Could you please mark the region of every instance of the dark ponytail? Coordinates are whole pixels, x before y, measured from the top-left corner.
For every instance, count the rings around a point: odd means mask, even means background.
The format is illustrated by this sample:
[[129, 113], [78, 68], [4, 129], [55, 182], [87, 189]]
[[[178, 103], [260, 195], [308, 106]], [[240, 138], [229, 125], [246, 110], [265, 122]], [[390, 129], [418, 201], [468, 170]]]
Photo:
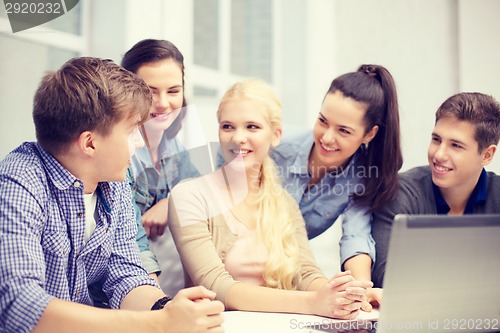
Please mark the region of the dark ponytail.
[[[364, 150], [363, 165], [365, 169], [364, 190], [363, 194], [355, 194], [355, 205], [370, 206], [370, 212], [378, 208], [395, 197], [398, 187], [398, 172], [402, 165], [403, 161], [400, 143], [400, 132], [398, 104], [395, 83], [389, 71], [382, 66], [376, 65], [361, 65], [356, 72], [348, 73], [337, 78], [332, 82], [328, 93], [339, 91], [345, 96], [351, 98], [368, 106], [364, 119], [366, 124], [365, 133], [371, 130], [374, 126], [378, 125], [379, 131]], [[373, 168], [377, 172], [372, 172]]]

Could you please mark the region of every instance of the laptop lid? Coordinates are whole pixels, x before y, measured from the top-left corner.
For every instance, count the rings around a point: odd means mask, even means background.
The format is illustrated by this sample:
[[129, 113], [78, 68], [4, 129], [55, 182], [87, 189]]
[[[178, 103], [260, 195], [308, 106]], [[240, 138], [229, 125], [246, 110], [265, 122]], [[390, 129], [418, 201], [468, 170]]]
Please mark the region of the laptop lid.
[[397, 215], [394, 219], [384, 281], [384, 293], [377, 330], [378, 333], [403, 331], [426, 332], [489, 332], [500, 331], [500, 215], [464, 215], [460, 216], [436, 215]]

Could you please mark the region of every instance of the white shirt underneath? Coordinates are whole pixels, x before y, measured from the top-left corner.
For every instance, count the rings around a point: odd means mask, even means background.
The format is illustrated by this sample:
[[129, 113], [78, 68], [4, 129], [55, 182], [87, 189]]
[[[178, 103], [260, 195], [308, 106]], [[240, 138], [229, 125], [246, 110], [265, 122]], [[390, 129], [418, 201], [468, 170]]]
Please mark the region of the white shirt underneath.
[[96, 211], [97, 196], [95, 192], [89, 194], [84, 194], [85, 212], [86, 221], [84, 237], [84, 244], [86, 244], [96, 227], [95, 213]]

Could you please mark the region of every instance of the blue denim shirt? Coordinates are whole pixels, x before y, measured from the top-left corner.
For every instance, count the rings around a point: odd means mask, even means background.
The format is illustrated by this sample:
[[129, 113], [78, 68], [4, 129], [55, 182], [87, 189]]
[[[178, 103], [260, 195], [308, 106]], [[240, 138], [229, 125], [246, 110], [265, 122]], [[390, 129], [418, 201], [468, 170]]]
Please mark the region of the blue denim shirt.
[[84, 244], [85, 220], [85, 211], [82, 180], [76, 178], [55, 159], [35, 143], [25, 143], [8, 155], [0, 164], [0, 332], [29, 332], [35, 326], [50, 300], [57, 298], [92, 306], [93, 302], [88, 286], [103, 280], [103, 290], [110, 302], [110, 307], [118, 309], [124, 297], [132, 290], [141, 285], [157, 285], [142, 268], [135, 238], [137, 231], [134, 217], [130, 187], [126, 182], [114, 183], [99, 183], [97, 189], [96, 227], [88, 242]]
[[354, 206], [352, 194], [359, 193], [364, 190], [362, 177], [365, 168], [357, 165], [362, 151], [357, 151], [345, 169], [339, 174], [328, 173], [317, 183], [308, 190], [308, 185], [311, 179], [308, 170], [308, 160], [314, 141], [312, 133], [308, 132], [283, 139], [280, 145], [271, 151], [271, 156], [277, 164], [279, 171], [283, 178], [283, 185], [286, 189], [298, 203], [306, 224], [309, 239], [316, 237], [329, 228], [341, 214], [344, 214], [342, 223], [343, 233], [340, 243], [340, 251], [341, 263], [353, 256], [360, 254], [368, 254], [375, 262], [375, 252], [374, 241], [371, 235], [371, 216], [368, 212], [369, 207], [362, 207]]
[[[144, 267], [149, 274], [154, 273], [160, 274], [161, 270], [160, 269], [159, 264], [154, 253], [150, 250], [149, 245], [149, 239], [147, 238], [147, 234], [142, 224], [142, 219], [141, 212], [138, 205], [134, 199], [132, 199], [132, 203], [134, 208], [134, 212], [138, 231], [136, 235], [136, 241], [139, 248], [141, 261]], [[127, 176], [126, 180], [130, 185], [132, 192], [135, 186], [132, 178], [131, 168], [127, 169]]]
[[161, 169], [159, 172], [154, 166], [147, 147], [137, 149], [131, 160], [131, 166], [129, 170], [134, 197], [134, 201], [136, 209], [136, 218], [138, 226], [137, 242], [141, 252], [141, 259], [145, 268], [149, 272], [160, 272], [160, 268], [155, 256], [149, 249], [147, 236], [142, 224], [141, 216], [151, 207], [159, 201], [167, 197], [171, 189], [179, 182], [184, 179], [194, 177], [198, 177], [200, 174], [190, 161], [189, 152], [185, 150], [179, 140], [175, 138], [168, 140], [165, 136], [162, 140], [159, 152]]
[[167, 197], [171, 189], [179, 182], [184, 179], [201, 176], [190, 160], [189, 153], [176, 138], [170, 139], [163, 138], [160, 146], [159, 155], [159, 162], [162, 170], [158, 171], [154, 166], [147, 147], [137, 149], [135, 154], [131, 160], [131, 164], [133, 183], [134, 196], [142, 215], [152, 206], [160, 200]]

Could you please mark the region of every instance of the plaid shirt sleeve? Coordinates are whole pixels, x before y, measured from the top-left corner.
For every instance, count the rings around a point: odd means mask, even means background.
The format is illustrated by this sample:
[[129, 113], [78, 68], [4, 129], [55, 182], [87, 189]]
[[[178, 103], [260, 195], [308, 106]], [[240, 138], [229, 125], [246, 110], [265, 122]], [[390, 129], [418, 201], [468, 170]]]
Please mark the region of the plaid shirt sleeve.
[[88, 283], [103, 278], [106, 282], [106, 292], [112, 307], [119, 308], [124, 297], [133, 289], [142, 285], [158, 286], [147, 274], [140, 264], [138, 247], [134, 239], [137, 231], [129, 184], [125, 183], [100, 183], [99, 188], [104, 200], [98, 206], [98, 226], [87, 244], [83, 244], [83, 227], [82, 223], [83, 193], [82, 183], [72, 175], [52, 157], [35, 144], [26, 142], [0, 162], [0, 332], [29, 332], [35, 327], [50, 301], [55, 298], [91, 305], [92, 301], [88, 289]]
[[34, 328], [49, 302], [55, 297], [49, 295], [44, 289], [46, 270], [43, 250], [41, 244], [41, 234], [43, 226], [42, 218], [44, 214], [39, 201], [35, 199], [43, 190], [38, 182], [20, 176], [16, 177], [0, 174], [0, 332], [29, 332]]
[[112, 190], [117, 197], [113, 200], [115, 206], [111, 210], [118, 226], [115, 235], [113, 250], [109, 263], [108, 277], [103, 287], [104, 292], [107, 294], [112, 308], [119, 308], [123, 299], [131, 290], [142, 285], [149, 285], [159, 287], [154, 280], [149, 277], [142, 265], [140, 260], [138, 246], [136, 242], [137, 227], [132, 200], [131, 190], [127, 183], [112, 183]]

